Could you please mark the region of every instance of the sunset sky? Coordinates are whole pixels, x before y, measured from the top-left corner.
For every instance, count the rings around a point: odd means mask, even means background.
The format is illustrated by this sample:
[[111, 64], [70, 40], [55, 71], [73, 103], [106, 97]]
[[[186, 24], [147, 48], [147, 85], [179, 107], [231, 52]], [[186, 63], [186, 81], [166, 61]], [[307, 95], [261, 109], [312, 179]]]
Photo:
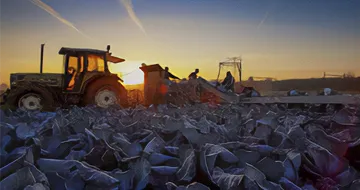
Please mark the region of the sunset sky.
[[149, 64], [158, 63], [164, 67], [168, 66], [173, 73], [181, 78], [185, 77], [196, 68], [200, 68], [200, 75], [208, 79], [217, 78], [218, 62], [232, 56], [243, 56], [243, 79], [253, 76], [264, 77], [274, 77], [278, 79], [321, 77], [324, 71], [335, 74], [351, 71], [360, 76], [360, 0], [214, 0], [66, 0], [1, 0], [1, 31], [0, 70], [1, 82], [9, 83], [9, 73], [20, 72], [39, 72], [40, 43], [45, 43], [44, 72], [62, 72], [62, 57], [57, 53], [61, 47], [95, 48], [105, 50], [107, 43], [111, 45], [113, 54], [128, 60], [120, 65], [111, 66], [112, 72], [131, 73], [124, 77], [127, 83], [141, 82], [137, 77], [143, 78], [142, 72], [137, 69], [142, 62]]

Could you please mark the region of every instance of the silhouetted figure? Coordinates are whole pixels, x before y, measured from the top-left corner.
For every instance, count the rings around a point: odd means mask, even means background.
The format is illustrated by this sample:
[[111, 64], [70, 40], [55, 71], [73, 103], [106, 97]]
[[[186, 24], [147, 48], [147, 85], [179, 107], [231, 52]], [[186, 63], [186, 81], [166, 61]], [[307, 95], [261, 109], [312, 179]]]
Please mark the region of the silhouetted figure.
[[164, 79], [170, 80], [170, 78], [175, 79], [176, 79], [180, 80], [181, 79], [169, 72], [169, 68], [167, 67], [165, 67]]
[[195, 71], [193, 72], [188, 76], [189, 80], [193, 79], [197, 79], [197, 74], [199, 73], [199, 69], [195, 69]]
[[67, 74], [65, 76], [65, 84], [67, 84], [67, 89], [71, 89], [73, 87], [74, 83], [74, 81], [73, 81], [75, 77], [75, 69], [73, 67], [69, 67], [67, 70]]
[[228, 71], [225, 78], [221, 84], [226, 90], [229, 90], [234, 91], [234, 88], [235, 80], [230, 71]]

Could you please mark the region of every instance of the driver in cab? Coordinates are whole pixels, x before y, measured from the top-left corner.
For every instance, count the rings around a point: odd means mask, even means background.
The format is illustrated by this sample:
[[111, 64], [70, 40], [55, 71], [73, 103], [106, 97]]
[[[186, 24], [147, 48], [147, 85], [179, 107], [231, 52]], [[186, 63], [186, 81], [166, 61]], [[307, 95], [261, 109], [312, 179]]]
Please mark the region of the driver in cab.
[[72, 90], [74, 86], [75, 80], [75, 74], [76, 76], [75, 68], [71, 67], [68, 67], [66, 76], [65, 77], [65, 84], [67, 84], [67, 90]]

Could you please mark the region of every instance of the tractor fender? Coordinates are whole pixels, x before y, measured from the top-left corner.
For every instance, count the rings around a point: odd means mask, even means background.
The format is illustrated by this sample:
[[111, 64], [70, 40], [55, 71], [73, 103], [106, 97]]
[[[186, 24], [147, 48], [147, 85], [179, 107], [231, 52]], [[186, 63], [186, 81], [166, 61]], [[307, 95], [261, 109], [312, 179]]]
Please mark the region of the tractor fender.
[[116, 78], [122, 82], [124, 82], [123, 79], [122, 80], [119, 76], [115, 75], [114, 75]]
[[114, 74], [111, 75], [95, 75], [91, 77], [83, 83], [80, 93], [83, 94], [87, 91], [86, 90], [88, 87], [90, 85], [96, 81], [98, 80], [102, 80], [106, 78], [108, 80], [112, 80], [116, 81], [120, 80], [122, 83], [123, 81], [121, 78]]

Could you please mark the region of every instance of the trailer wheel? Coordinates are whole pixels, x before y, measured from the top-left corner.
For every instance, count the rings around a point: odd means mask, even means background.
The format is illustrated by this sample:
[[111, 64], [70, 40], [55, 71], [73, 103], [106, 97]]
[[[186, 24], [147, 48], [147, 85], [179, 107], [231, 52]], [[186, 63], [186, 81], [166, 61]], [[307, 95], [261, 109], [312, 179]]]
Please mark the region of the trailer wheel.
[[95, 105], [104, 108], [115, 105], [121, 105], [122, 107], [126, 107], [127, 105], [127, 93], [125, 88], [119, 83], [115, 80], [106, 78], [102, 78], [95, 81], [88, 86], [85, 92], [83, 104], [86, 105]]

